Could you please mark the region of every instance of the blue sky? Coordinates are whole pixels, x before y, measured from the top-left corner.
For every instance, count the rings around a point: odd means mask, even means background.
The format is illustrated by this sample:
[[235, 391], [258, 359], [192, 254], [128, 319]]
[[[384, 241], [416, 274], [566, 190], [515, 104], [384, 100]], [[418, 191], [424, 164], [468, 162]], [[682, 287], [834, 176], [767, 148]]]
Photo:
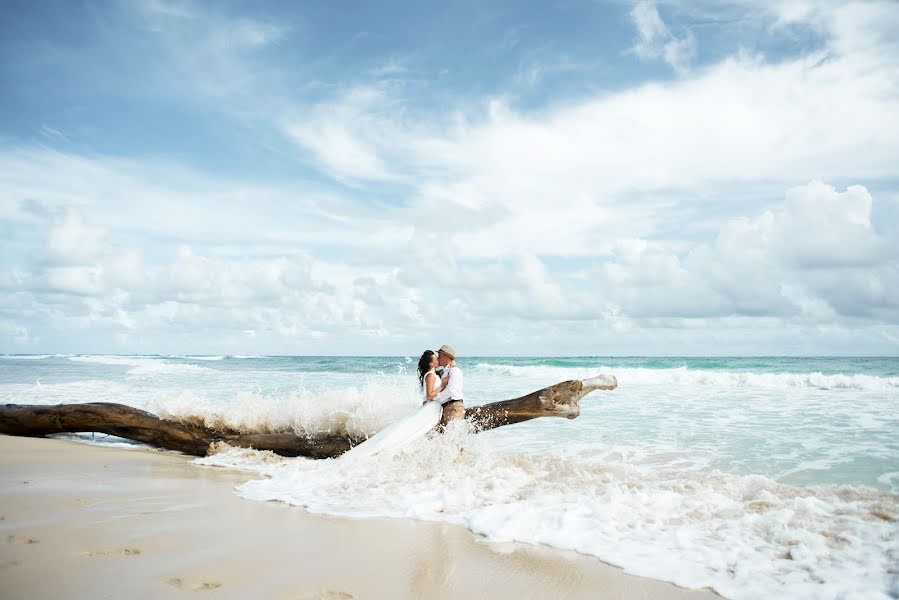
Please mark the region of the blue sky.
[[0, 17], [0, 352], [160, 353], [408, 354], [449, 341], [469, 354], [572, 355], [647, 354], [898, 354], [899, 340], [899, 7], [893, 2], [734, 0], [726, 2], [451, 2], [445, 3], [135, 2], [4, 2]]

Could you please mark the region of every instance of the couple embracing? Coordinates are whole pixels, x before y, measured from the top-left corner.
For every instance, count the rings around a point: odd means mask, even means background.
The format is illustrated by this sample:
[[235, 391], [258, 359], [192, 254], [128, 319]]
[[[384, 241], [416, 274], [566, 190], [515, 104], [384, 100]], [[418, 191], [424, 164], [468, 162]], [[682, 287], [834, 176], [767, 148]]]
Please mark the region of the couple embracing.
[[[364, 442], [352, 448], [342, 456], [341, 460], [355, 460], [380, 454], [396, 452], [415, 440], [421, 438], [438, 426], [444, 426], [451, 420], [464, 418], [464, 409], [462, 392], [463, 384], [462, 372], [455, 362], [456, 352], [450, 345], [444, 345], [436, 352], [429, 350], [425, 351], [419, 360], [418, 369], [419, 382], [425, 396], [423, 404], [416, 410], [399, 419]], [[437, 371], [438, 367], [443, 367], [439, 375]]]
[[418, 375], [420, 386], [424, 394], [424, 404], [435, 402], [442, 406], [442, 417], [439, 424], [444, 425], [451, 420], [464, 418], [463, 387], [463, 375], [455, 360], [456, 352], [452, 346], [444, 344], [438, 351], [426, 350], [422, 355], [418, 364]]

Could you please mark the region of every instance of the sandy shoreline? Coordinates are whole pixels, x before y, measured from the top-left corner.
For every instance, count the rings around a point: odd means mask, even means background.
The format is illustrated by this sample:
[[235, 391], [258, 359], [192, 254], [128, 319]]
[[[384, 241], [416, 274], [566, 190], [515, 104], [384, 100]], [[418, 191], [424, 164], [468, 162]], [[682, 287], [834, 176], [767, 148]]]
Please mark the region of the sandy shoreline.
[[462, 527], [393, 519], [346, 519], [310, 514], [297, 507], [239, 499], [232, 487], [253, 477], [250, 473], [190, 465], [190, 457], [150, 450], [92, 446], [72, 441], [0, 437], [0, 583], [5, 599], [125, 597], [132, 599], [182, 597], [319, 599], [376, 598], [601, 598], [707, 599], [719, 597], [708, 591], [687, 590], [659, 581], [632, 576], [591, 557], [538, 546], [486, 544]]

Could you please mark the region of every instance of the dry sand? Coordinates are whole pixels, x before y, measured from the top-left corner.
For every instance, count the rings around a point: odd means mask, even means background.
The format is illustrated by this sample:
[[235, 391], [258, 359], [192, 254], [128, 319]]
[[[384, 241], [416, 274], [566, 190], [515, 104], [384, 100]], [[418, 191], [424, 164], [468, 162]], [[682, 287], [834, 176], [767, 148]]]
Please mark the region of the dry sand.
[[72, 441], [0, 437], [0, 594], [5, 600], [75, 598], [185, 598], [336, 599], [470, 598], [559, 599], [563, 598], [644, 599], [709, 599], [719, 597], [708, 591], [687, 590], [659, 581], [632, 576], [591, 557], [539, 546], [488, 544], [461, 527], [393, 519], [347, 519], [316, 515], [283, 504], [248, 501], [236, 497], [232, 488], [252, 477], [250, 473], [192, 465], [190, 457], [140, 448], [99, 447]]

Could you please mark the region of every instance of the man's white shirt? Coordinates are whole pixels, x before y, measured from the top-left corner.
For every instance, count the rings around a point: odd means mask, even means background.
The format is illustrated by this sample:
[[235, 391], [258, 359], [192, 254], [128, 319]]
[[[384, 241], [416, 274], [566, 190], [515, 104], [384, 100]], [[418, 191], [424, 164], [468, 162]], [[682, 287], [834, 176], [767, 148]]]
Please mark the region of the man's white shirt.
[[451, 400], [463, 400], [463, 375], [461, 369], [457, 366], [451, 366], [446, 369], [449, 375], [449, 380], [447, 386], [433, 399], [443, 404]]

